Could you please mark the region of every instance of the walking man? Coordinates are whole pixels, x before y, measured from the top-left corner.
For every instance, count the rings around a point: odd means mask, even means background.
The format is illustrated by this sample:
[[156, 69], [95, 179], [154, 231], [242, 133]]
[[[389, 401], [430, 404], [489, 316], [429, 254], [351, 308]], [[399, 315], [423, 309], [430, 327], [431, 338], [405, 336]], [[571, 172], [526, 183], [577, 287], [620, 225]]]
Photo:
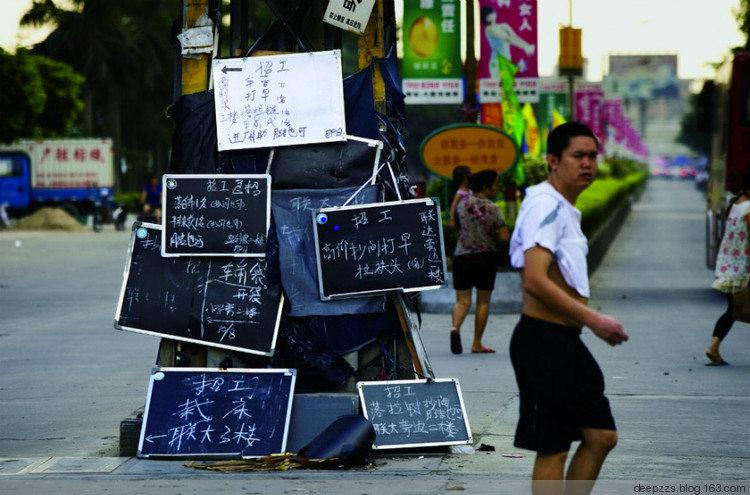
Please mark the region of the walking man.
[[[532, 489], [534, 494], [590, 493], [606, 457], [617, 443], [616, 427], [604, 390], [604, 379], [599, 366], [580, 338], [582, 326], [590, 327], [594, 334], [613, 346], [628, 340], [628, 336], [615, 318], [601, 314], [586, 305], [590, 295], [586, 258], [589, 244], [580, 227], [580, 213], [574, 206], [578, 197], [594, 180], [597, 170], [598, 140], [590, 129], [581, 123], [570, 122], [554, 128], [549, 134], [546, 157], [550, 173], [546, 181], [528, 189], [510, 243], [511, 265], [522, 270], [522, 314], [511, 339], [510, 354], [520, 392], [520, 414], [514, 446], [537, 451], [532, 477]], [[569, 449], [574, 440], [580, 442], [564, 476]], [[588, 480], [574, 483], [564, 481]]]

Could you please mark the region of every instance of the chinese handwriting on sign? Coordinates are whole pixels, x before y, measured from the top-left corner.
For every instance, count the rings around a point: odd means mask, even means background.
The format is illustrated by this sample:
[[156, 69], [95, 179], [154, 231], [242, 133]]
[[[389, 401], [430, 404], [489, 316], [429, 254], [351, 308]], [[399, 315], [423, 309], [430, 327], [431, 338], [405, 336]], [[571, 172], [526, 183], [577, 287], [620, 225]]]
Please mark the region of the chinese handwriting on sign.
[[464, 421], [462, 409], [459, 404], [453, 403], [450, 398], [442, 395], [430, 396], [426, 398], [417, 396], [409, 385], [393, 385], [385, 387], [385, 401], [374, 399], [368, 405], [372, 422], [377, 435], [403, 435], [410, 439], [434, 432], [438, 432], [447, 439], [453, 439], [460, 433], [459, 425]]
[[[296, 127], [292, 125], [291, 118], [292, 113], [287, 101], [286, 84], [283, 75], [290, 72], [285, 60], [264, 60], [254, 64], [250, 75], [244, 77], [242, 101], [240, 108], [233, 106], [230, 100], [230, 80], [225, 71], [218, 83], [218, 93], [223, 125], [230, 130], [228, 138], [232, 144], [247, 142], [253, 143], [257, 141], [286, 137], [305, 136], [306, 127]], [[235, 70], [226, 67], [226, 71]]]
[[[169, 447], [178, 452], [182, 450], [183, 445], [191, 442], [203, 445], [232, 443], [240, 448], [252, 447], [258, 440], [256, 424], [248, 410], [248, 403], [253, 401], [258, 384], [256, 378], [248, 382], [244, 380], [234, 380], [227, 384], [222, 376], [209, 379], [202, 373], [191, 385], [196, 398], [189, 398], [177, 405], [172, 415], [179, 419], [179, 423], [160, 436], [167, 438]], [[238, 395], [231, 404], [225, 405], [226, 409], [216, 410], [220, 403], [208, 398], [202, 398], [207, 390], [215, 392], [225, 388], [227, 392]], [[214, 418], [224, 420], [218, 430], [214, 423]], [[158, 436], [150, 436], [145, 440], [153, 442]], [[230, 417], [234, 421], [225, 421]]]

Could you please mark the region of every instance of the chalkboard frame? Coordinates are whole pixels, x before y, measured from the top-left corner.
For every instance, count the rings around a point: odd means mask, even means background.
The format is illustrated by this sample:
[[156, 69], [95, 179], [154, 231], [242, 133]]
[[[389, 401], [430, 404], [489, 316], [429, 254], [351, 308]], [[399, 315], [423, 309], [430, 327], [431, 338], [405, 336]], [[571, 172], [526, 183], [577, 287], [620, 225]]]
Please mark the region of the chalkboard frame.
[[[225, 344], [209, 340], [192, 338], [179, 334], [156, 330], [148, 329], [120, 323], [133, 261], [132, 260], [139, 228], [153, 229], [163, 231], [162, 225], [158, 224], [136, 221], [133, 225], [126, 260], [120, 294], [114, 320], [114, 328], [118, 330], [129, 331], [146, 335], [168, 338], [174, 340], [240, 352], [268, 357], [274, 356], [285, 300], [284, 291], [280, 291], [276, 313], [273, 317], [274, 324], [268, 350]], [[190, 260], [185, 257], [159, 257], [166, 262], [177, 262]], [[211, 261], [211, 259], [200, 258], [204, 261]]]
[[[226, 181], [243, 180], [258, 180], [264, 187], [260, 193], [264, 195], [265, 207], [264, 224], [262, 234], [266, 241], [270, 226], [271, 212], [271, 176], [267, 174], [163, 174], [162, 179], [162, 219], [161, 223], [163, 230], [161, 241], [161, 254], [165, 257], [195, 256], [216, 257], [224, 256], [229, 257], [266, 257], [266, 242], [256, 250], [244, 253], [237, 253], [228, 251], [212, 252], [192, 250], [188, 251], [176, 251], [169, 246], [169, 239], [174, 230], [170, 225], [169, 219], [173, 210], [169, 196], [173, 188], [170, 181], [184, 182], [203, 181], [212, 179]], [[250, 216], [250, 212], [245, 211], [244, 216]], [[251, 236], [256, 232], [250, 232]], [[254, 211], [251, 216], [255, 217]]]
[[371, 418], [372, 414], [368, 407], [366, 399], [367, 395], [365, 388], [380, 388], [392, 386], [413, 385], [418, 385], [421, 387], [427, 387], [433, 384], [454, 384], [456, 395], [461, 411], [463, 421], [461, 423], [464, 429], [461, 438], [454, 440], [441, 440], [425, 442], [415, 442], [391, 443], [379, 442], [378, 429], [376, 426], [376, 438], [372, 447], [373, 450], [423, 447], [434, 446], [461, 445], [469, 445], [473, 443], [473, 439], [465, 406], [458, 378], [438, 378], [434, 379], [397, 380], [375, 381], [361, 381], [356, 384], [357, 389], [363, 414], [366, 418], [375, 424]]
[[[316, 252], [317, 272], [320, 300], [325, 301], [348, 298], [365, 297], [395, 293], [405, 293], [440, 289], [446, 282], [447, 268], [444, 237], [442, 226], [440, 202], [437, 198], [421, 198], [396, 201], [391, 201], [347, 206], [327, 208], [312, 212], [312, 219], [314, 226], [314, 237]], [[422, 203], [430, 207], [434, 206], [436, 213], [437, 241], [436, 245], [441, 255], [441, 267], [444, 280], [442, 284], [408, 286], [394, 285], [387, 287], [351, 292], [335, 292], [326, 288], [321, 257], [321, 240], [319, 234], [317, 217], [321, 214], [337, 213], [350, 210], [382, 209], [386, 207], [417, 204]]]
[[[137, 451], [137, 458], [189, 458], [202, 459], [206, 458], [217, 459], [245, 459], [261, 457], [268, 455], [282, 453], [286, 451], [289, 434], [296, 381], [297, 370], [289, 368], [225, 368], [191, 367], [163, 367], [154, 369], [150, 377]], [[149, 431], [149, 420], [153, 404], [155, 383], [164, 378], [165, 373], [190, 375], [194, 373], [226, 376], [237, 375], [265, 375], [274, 374], [281, 375], [285, 378], [289, 377], [288, 399], [285, 410], [283, 435], [278, 443], [279, 447], [277, 452], [266, 452], [255, 455], [243, 455], [241, 451], [206, 453], [187, 452], [181, 453], [144, 453], [144, 441], [150, 441], [147, 435]]]
[[[215, 107], [217, 130], [217, 147], [220, 152], [245, 149], [262, 148], [341, 141], [346, 140], [346, 126], [341, 49], [323, 51], [296, 53], [287, 53], [239, 58], [213, 59], [212, 71], [215, 88]], [[226, 127], [223, 112], [232, 109], [222, 104], [222, 98], [232, 99], [230, 86], [229, 81], [235, 72], [242, 72], [247, 64], [273, 63], [277, 61], [293, 59], [306, 59], [302, 62], [309, 62], [314, 58], [320, 61], [307, 75], [313, 78], [321, 78], [328, 76], [325, 80], [326, 87], [332, 94], [325, 111], [321, 111], [320, 107], [315, 108], [314, 118], [311, 113], [309, 118], [322, 128], [305, 133], [304, 139], [293, 136], [284, 136], [277, 140], [263, 136], [246, 141], [232, 143], [227, 139], [230, 135]], [[299, 103], [298, 98], [303, 101], [320, 102], [321, 98], [315, 91], [320, 88], [320, 83], [312, 84], [309, 77], [298, 82], [309, 92], [292, 100], [287, 97], [289, 104]], [[283, 106], [279, 109], [283, 116]], [[277, 100], [277, 104], [284, 105]]]

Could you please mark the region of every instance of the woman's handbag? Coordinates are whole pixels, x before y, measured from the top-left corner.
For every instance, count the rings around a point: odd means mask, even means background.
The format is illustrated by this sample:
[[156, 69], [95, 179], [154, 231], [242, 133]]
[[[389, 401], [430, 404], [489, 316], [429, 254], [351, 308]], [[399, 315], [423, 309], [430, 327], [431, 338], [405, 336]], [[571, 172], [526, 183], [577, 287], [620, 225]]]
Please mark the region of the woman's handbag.
[[750, 323], [750, 287], [741, 290], [732, 294], [732, 314], [734, 319], [741, 322]]

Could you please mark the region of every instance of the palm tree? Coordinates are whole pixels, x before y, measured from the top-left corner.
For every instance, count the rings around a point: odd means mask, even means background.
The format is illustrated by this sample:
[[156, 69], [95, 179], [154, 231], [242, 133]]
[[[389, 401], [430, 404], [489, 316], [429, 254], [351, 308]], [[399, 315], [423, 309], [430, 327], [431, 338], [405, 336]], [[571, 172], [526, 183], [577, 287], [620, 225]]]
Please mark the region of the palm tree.
[[[61, 9], [53, 0], [35, 0], [31, 8], [22, 18], [21, 24], [38, 26], [53, 24], [55, 28], [46, 39], [35, 46], [32, 51], [68, 63], [87, 78], [83, 96], [86, 106], [80, 131], [86, 135], [105, 135], [113, 137], [119, 156], [127, 155], [141, 167], [153, 160], [164, 169], [171, 126], [163, 115], [172, 98], [173, 56], [170, 40], [172, 21], [179, 12], [179, 5], [172, 0], [129, 0], [125, 2], [113, 2], [106, 0], [71, 0], [72, 10]], [[154, 148], [161, 149], [160, 157], [149, 156]], [[141, 171], [144, 176], [150, 172]]]

